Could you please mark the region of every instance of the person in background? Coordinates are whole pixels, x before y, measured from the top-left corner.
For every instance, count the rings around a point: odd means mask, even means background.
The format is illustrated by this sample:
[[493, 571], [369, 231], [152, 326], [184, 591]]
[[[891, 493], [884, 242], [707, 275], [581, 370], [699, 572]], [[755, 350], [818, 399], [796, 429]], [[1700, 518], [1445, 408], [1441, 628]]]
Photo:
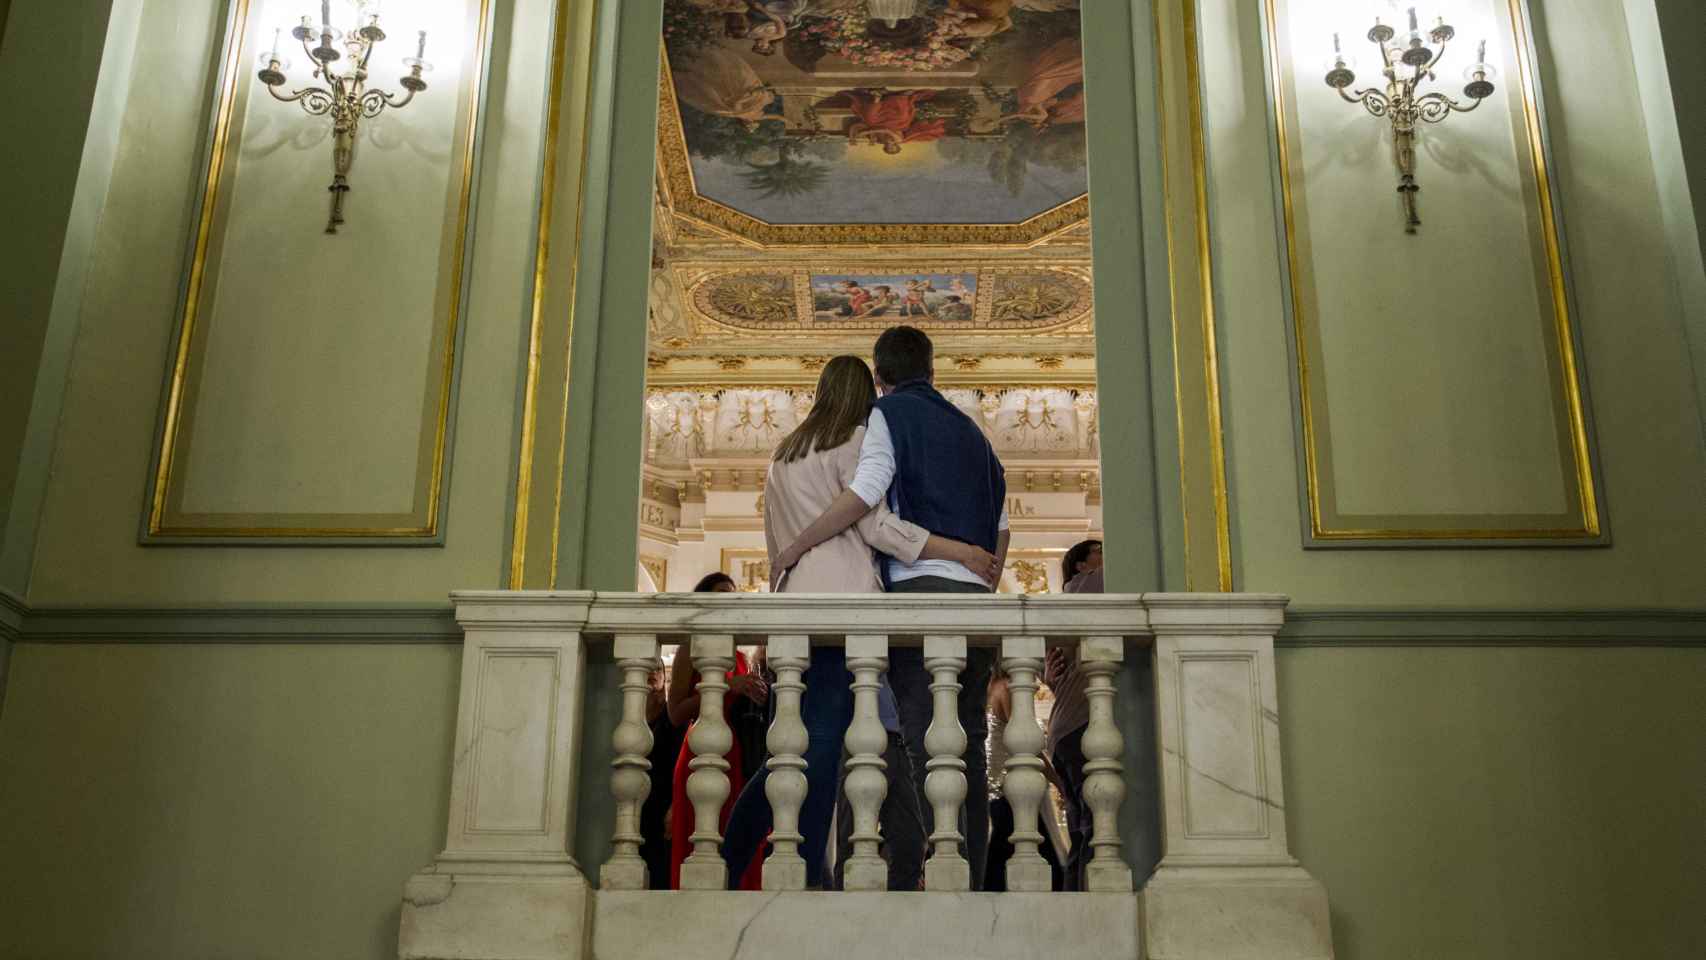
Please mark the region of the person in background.
[[650, 890], [666, 890], [670, 888], [671, 866], [670, 830], [668, 825], [672, 794], [671, 780], [687, 729], [671, 722], [667, 708], [666, 671], [661, 669], [652, 672], [647, 703], [647, 720], [653, 736], [653, 747], [649, 755], [651, 788], [641, 809], [641, 855], [647, 865]]
[[[1046, 748], [1052, 765], [1057, 774], [1066, 812], [1070, 849], [1065, 869], [1065, 890], [1082, 890], [1083, 869], [1090, 856], [1091, 812], [1084, 801], [1085, 760], [1082, 750], [1083, 733], [1089, 721], [1089, 709], [1084, 676], [1063, 648], [1050, 649], [1045, 660], [1044, 681], [1054, 694], [1055, 704], [1050, 714], [1046, 734]], [[1062, 559], [1062, 574], [1066, 593], [1103, 593], [1103, 546], [1100, 540], [1087, 540], [1073, 546]]]
[[[694, 808], [685, 791], [693, 754], [690, 743], [691, 730], [700, 710], [700, 700], [689, 648], [678, 650], [671, 667], [667, 699], [667, 714], [670, 722], [684, 729], [683, 739], [674, 763], [669, 821], [671, 850], [669, 889], [680, 889], [680, 866], [691, 851], [690, 836], [694, 829]], [[736, 701], [744, 700], [761, 705], [768, 701], [769, 689], [761, 677], [752, 673], [744, 655], [737, 651], [735, 666], [727, 678], [728, 685], [724, 705], [724, 719], [729, 721]], [[724, 758], [729, 762], [730, 795], [721, 813], [720, 826], [726, 827], [734, 802], [745, 782], [741, 744], [736, 738]], [[737, 593], [738, 589], [732, 578], [720, 572], [707, 575], [696, 585], [694, 592]], [[758, 870], [739, 877], [741, 889], [759, 890]]]
[[[989, 717], [987, 790], [989, 796], [991, 833], [983, 889], [987, 892], [1003, 892], [1007, 890], [1005, 869], [1015, 850], [1012, 838], [1016, 824], [1013, 808], [1004, 795], [1004, 767], [1010, 755], [1004, 739], [1011, 715], [1011, 697], [1009, 677], [998, 666], [989, 683], [987, 700]], [[1064, 871], [1053, 845], [1044, 819], [1051, 804], [1046, 795], [1038, 810], [1036, 831], [1042, 837], [1038, 850], [1051, 869], [1051, 889], [1064, 890]]]

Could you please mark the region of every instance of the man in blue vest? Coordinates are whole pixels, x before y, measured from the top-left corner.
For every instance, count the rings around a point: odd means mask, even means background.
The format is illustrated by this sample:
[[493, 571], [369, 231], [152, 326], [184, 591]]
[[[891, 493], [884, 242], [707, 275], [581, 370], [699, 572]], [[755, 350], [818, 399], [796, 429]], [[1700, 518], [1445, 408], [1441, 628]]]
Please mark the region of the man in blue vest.
[[[909, 564], [889, 557], [879, 557], [885, 588], [894, 593], [989, 593], [1004, 566], [1009, 539], [1004, 468], [978, 425], [933, 388], [933, 344], [921, 330], [899, 325], [884, 332], [874, 345], [874, 370], [880, 397], [866, 427], [857, 473], [850, 489], [776, 559], [778, 572], [792, 567], [807, 548], [844, 530], [884, 499], [895, 513], [935, 534], [979, 546], [994, 558], [989, 568], [975, 571], [953, 561], [925, 560]], [[987, 740], [986, 696], [995, 653], [987, 648], [970, 648], [958, 703], [959, 720], [967, 735], [966, 774], [968, 792], [962, 827], [974, 890], [982, 887], [988, 844]], [[934, 831], [934, 810], [922, 795], [928, 757], [923, 738], [932, 718], [933, 702], [920, 648], [891, 649], [888, 677], [896, 698], [902, 736], [927, 830]]]

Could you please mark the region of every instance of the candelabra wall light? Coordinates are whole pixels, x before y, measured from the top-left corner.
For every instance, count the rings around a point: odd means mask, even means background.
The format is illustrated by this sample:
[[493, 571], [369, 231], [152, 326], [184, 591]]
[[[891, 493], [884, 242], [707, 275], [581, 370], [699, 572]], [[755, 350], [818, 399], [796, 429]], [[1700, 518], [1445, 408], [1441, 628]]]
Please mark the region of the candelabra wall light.
[[[403, 59], [410, 72], [398, 80], [404, 94], [367, 89], [368, 65], [376, 46], [386, 39], [374, 2], [357, 2], [356, 28], [346, 34], [332, 25], [330, 0], [322, 0], [320, 23], [316, 26], [308, 15], [289, 32], [299, 42], [313, 67], [312, 76], [326, 85], [300, 88], [286, 95], [280, 93], [290, 65], [279, 49], [282, 30], [275, 30], [272, 48], [259, 56], [263, 66], [257, 75], [274, 98], [284, 103], [297, 102], [311, 116], [330, 115], [333, 128], [333, 180], [330, 187], [331, 211], [325, 233], [336, 234], [343, 221], [344, 196], [350, 189], [348, 178], [354, 163], [360, 121], [375, 118], [388, 109], [402, 109], [428, 87], [422, 75], [433, 68], [424, 58], [427, 31], [419, 31], [415, 56]], [[332, 68], [342, 59], [348, 62], [341, 74]]]
[[1354, 60], [1343, 52], [1338, 33], [1333, 36], [1334, 51], [1325, 80], [1345, 101], [1365, 107], [1373, 117], [1390, 119], [1394, 136], [1394, 157], [1400, 177], [1398, 189], [1406, 218], [1406, 233], [1415, 234], [1420, 226], [1416, 195], [1419, 190], [1415, 176], [1415, 142], [1418, 122], [1439, 123], [1453, 112], [1473, 112], [1494, 90], [1495, 69], [1486, 60], [1486, 40], [1480, 42], [1476, 62], [1464, 70], [1466, 104], [1439, 92], [1417, 95], [1421, 84], [1436, 79], [1435, 71], [1456, 31], [1441, 18], [1425, 35], [1419, 30], [1417, 9], [1408, 9], [1409, 29], [1406, 38], [1395, 42], [1397, 32], [1378, 18], [1366, 37], [1380, 51], [1382, 71], [1386, 79], [1385, 92], [1372, 88], [1350, 91], [1355, 81]]

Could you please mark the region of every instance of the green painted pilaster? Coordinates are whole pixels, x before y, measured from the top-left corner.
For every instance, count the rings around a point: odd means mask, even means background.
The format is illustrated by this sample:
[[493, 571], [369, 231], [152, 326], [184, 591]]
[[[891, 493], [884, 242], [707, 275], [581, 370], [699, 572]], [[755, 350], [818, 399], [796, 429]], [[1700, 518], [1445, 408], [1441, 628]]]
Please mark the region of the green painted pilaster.
[[576, 327], [573, 334], [565, 472], [555, 588], [633, 590], [635, 583], [650, 261], [661, 0], [626, 0], [602, 6], [598, 48], [612, 54], [596, 68], [585, 198]]
[[1698, 93], [1706, 87], [1706, 65], [1697, 54], [1700, 41], [1706, 34], [1706, 7], [1693, 0], [1624, 0], [1632, 50], [1658, 186], [1663, 200], [1667, 240], [1681, 300], [1682, 318], [1691, 354], [1703, 441], [1706, 437], [1706, 262], [1701, 254], [1706, 247], [1706, 102]]
[[1155, 108], [1154, 20], [1147, 0], [1087, 5], [1082, 8], [1089, 113], [1087, 127], [1097, 333], [1099, 419], [1102, 452], [1104, 529], [1108, 531], [1109, 589], [1125, 593], [1178, 588], [1183, 578], [1183, 531], [1180, 523], [1178, 458], [1171, 334], [1165, 319], [1169, 308], [1165, 227], [1161, 221], [1160, 134]]
[[[0, 7], [0, 89], [33, 92], [0, 100], [0, 129], [8, 130], [8, 176], [0, 185], [0, 206], [12, 227], [0, 249], [6, 268], [6, 318], [0, 325], [0, 587], [26, 597], [35, 541], [96, 226], [111, 176], [128, 86], [136, 23], [141, 13], [142, 0], [101, 0], [69, 6], [48, 0], [9, 0]], [[25, 37], [53, 39], [47, 43], [23, 43]]]

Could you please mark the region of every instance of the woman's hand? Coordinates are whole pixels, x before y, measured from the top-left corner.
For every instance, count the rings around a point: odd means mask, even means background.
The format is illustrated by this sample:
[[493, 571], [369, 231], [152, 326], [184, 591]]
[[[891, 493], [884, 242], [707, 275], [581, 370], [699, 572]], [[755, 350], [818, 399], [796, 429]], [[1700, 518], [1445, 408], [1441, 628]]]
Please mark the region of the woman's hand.
[[749, 673], [734, 676], [729, 678], [729, 689], [732, 694], [745, 697], [757, 705], [764, 705], [768, 698], [768, 685], [761, 676]]
[[782, 574], [790, 570], [799, 563], [805, 552], [798, 548], [798, 540], [783, 549], [772, 564], [772, 579], [779, 579]]

